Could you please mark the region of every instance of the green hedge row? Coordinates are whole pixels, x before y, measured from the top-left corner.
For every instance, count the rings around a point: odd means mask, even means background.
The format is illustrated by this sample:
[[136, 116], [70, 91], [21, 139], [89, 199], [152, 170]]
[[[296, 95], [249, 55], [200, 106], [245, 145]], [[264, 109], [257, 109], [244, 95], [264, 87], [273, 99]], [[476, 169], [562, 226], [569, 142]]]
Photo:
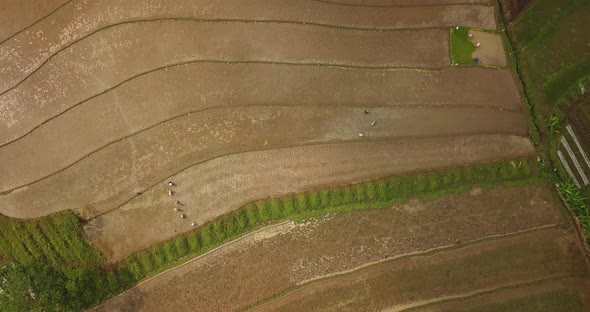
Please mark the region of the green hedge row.
[[414, 197], [438, 197], [462, 191], [475, 185], [492, 185], [501, 182], [527, 179], [537, 175], [529, 159], [511, 162], [490, 164], [474, 167], [460, 168], [362, 183], [330, 190], [315, 192], [308, 192], [296, 195], [262, 200], [254, 202], [234, 212], [202, 226], [194, 231], [135, 254], [122, 263], [117, 272], [123, 284], [130, 285], [140, 280], [153, 275], [179, 263], [178, 259], [198, 256], [224, 243], [232, 240], [263, 226], [285, 220], [299, 220], [307, 217], [320, 215], [330, 212], [339, 212], [386, 207], [396, 202], [403, 202]]
[[[0, 251], [14, 262], [0, 268], [0, 276], [5, 278], [7, 282], [2, 284], [3, 293], [0, 293], [0, 305], [3, 311], [41, 310], [50, 311], [80, 311], [93, 306], [135, 285], [141, 280], [147, 278], [264, 226], [286, 220], [299, 220], [328, 214], [389, 207], [394, 203], [403, 202], [414, 197], [429, 199], [464, 191], [476, 185], [490, 186], [509, 181], [528, 181], [539, 174], [535, 164], [530, 159], [499, 163], [403, 176], [331, 189], [257, 201], [249, 204], [234, 212], [221, 217], [192, 231], [148, 249], [138, 252], [116, 266], [109, 268], [103, 267], [103, 257], [85, 241], [77, 218], [72, 212], [63, 212], [37, 220], [23, 221], [0, 218]], [[23, 289], [28, 289], [37, 295], [34, 299]]]

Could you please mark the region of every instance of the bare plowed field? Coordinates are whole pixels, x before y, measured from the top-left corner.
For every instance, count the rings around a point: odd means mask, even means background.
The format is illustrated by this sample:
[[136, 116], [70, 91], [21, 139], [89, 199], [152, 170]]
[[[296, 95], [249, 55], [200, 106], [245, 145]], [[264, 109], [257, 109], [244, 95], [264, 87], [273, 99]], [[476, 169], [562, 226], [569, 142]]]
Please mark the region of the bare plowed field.
[[[95, 115], [103, 110], [108, 111], [113, 110], [125, 116], [133, 130], [139, 129], [187, 112], [222, 106], [273, 105], [298, 106], [355, 105], [379, 106], [386, 105], [448, 105], [485, 106], [512, 109], [520, 109], [520, 95], [510, 72], [506, 70], [493, 70], [478, 68], [453, 68], [437, 71], [406, 69], [376, 70], [327, 67], [256, 64], [193, 63], [159, 70], [142, 75], [97, 95], [88, 93], [86, 98], [71, 98], [45, 103], [49, 108], [40, 110], [33, 105], [24, 109], [31, 126], [10, 128], [3, 135], [3, 140], [14, 140], [31, 131], [45, 130], [50, 132], [54, 116], [51, 107], [63, 107], [65, 113], [59, 115], [61, 122], [75, 127], [76, 123], [84, 122], [84, 128], [92, 128]], [[153, 111], [154, 117], [142, 123]], [[326, 88], [334, 92], [325, 92]]]
[[[97, 144], [99, 149], [89, 154], [82, 153], [86, 141], [83, 135], [74, 136], [78, 139], [69, 150], [60, 150], [58, 142], [63, 139], [57, 135], [50, 141], [38, 142], [46, 146], [45, 151], [52, 151], [42, 157], [37, 157], [25, 149], [20, 151], [20, 158], [10, 158], [2, 179], [1, 191], [7, 191], [55, 174], [64, 176], [75, 171], [85, 187], [105, 183], [111, 191], [99, 189], [104, 194], [115, 194], [124, 190], [138, 191], [190, 165], [223, 155], [259, 149], [284, 147], [314, 143], [323, 143], [344, 141], [377, 140], [411, 137], [432, 137], [487, 134], [526, 135], [527, 131], [524, 117], [521, 113], [477, 108], [374, 108], [371, 115], [364, 115], [361, 109], [348, 107], [342, 108], [244, 107], [211, 110], [196, 114], [188, 114], [108, 145]], [[55, 211], [29, 207], [28, 211], [43, 215]], [[9, 207], [0, 207], [2, 213], [14, 216], [16, 211]], [[371, 126], [372, 121], [376, 121], [377, 125]], [[359, 137], [359, 133], [363, 133], [364, 137]], [[292, 120], [299, 121], [293, 125]]]
[[[319, 26], [344, 28], [391, 29], [447, 28], [457, 25], [489, 29], [495, 29], [494, 7], [489, 6], [467, 5], [383, 8], [336, 6], [320, 2], [299, 0], [274, 1], [270, 0], [251, 0], [246, 3], [239, 3], [229, 0], [214, 0], [200, 1], [198, 6], [187, 0], [127, 0], [79, 1], [75, 0], [66, 5], [37, 24], [0, 46], [0, 93], [23, 80], [42, 65], [47, 59], [62, 50], [93, 33], [117, 24], [143, 20], [172, 19], [219, 20], [239, 20], [263, 23], [274, 22], [285, 22], [315, 24]], [[24, 15], [22, 10], [46, 10], [43, 5], [54, 5], [65, 0], [42, 1], [41, 7], [37, 1], [9, 0], [7, 11], [14, 13], [1, 22], [13, 22]], [[15, 27], [23, 28], [25, 21], [18, 19], [18, 23], [7, 23], [0, 31], [13, 32]], [[35, 19], [40, 16], [32, 14], [27, 18]]]
[[[286, 63], [295, 64], [323, 64], [364, 68], [385, 67], [440, 67], [449, 65], [448, 38], [448, 29], [397, 31], [365, 31], [317, 27], [308, 25], [276, 24], [271, 28], [261, 23], [238, 23], [183, 21], [155, 21], [120, 25], [96, 34], [66, 50], [50, 60], [17, 88], [10, 90], [0, 97], [0, 133], [8, 135], [0, 142], [5, 143], [20, 135], [10, 134], [16, 132], [21, 135], [37, 125], [39, 121], [52, 117], [68, 108], [64, 103], [77, 103], [102, 92], [130, 78], [152, 70], [184, 62], [199, 61]], [[112, 42], [117, 44], [107, 46], [104, 42]], [[421, 51], [412, 53], [406, 51]]]
[[[29, 220], [61, 211], [70, 222], [55, 236], [43, 237], [45, 222], [9, 220], [1, 252], [0, 261], [50, 265], [64, 281], [67, 304], [82, 310], [134, 285], [138, 286], [96, 308], [100, 311], [231, 311], [247, 309], [297, 311], [337, 310], [510, 311], [581, 311], [588, 306], [589, 268], [574, 230], [552, 185], [541, 183], [542, 164], [533, 161], [536, 150], [528, 136], [530, 122], [522, 103], [521, 85], [511, 68], [487, 67], [502, 65], [503, 41], [479, 51], [480, 64], [453, 66], [450, 59], [466, 53], [451, 34], [456, 25], [481, 30], [499, 38], [496, 3], [489, 0], [42, 0], [8, 0], [0, 5], [0, 13], [14, 15], [0, 21], [0, 216]], [[16, 311], [31, 309], [38, 303], [32, 292]], [[103, 254], [87, 252], [82, 238]], [[281, 222], [238, 238], [238, 236], [274, 222]]]
[[[410, 304], [557, 276], [583, 273], [586, 269], [574, 234], [569, 230], [565, 230], [558, 199], [547, 186], [531, 186], [523, 188], [499, 188], [487, 191], [479, 190], [427, 203], [412, 202], [384, 210], [372, 211], [332, 217], [302, 225], [285, 224], [229, 244], [188, 264], [163, 274], [106, 303], [97, 310], [104, 311], [157, 311], [164, 308], [178, 311], [191, 310], [238, 310], [314, 279], [320, 280], [275, 302], [282, 308], [296, 296], [300, 304], [298, 311], [314, 311], [313, 300], [301, 301], [317, 293], [307, 289], [322, 288], [326, 295], [320, 303], [330, 304], [329, 308], [350, 308], [355, 311]], [[376, 266], [362, 269], [342, 277], [322, 279], [335, 273], [349, 271], [380, 261], [386, 261]], [[496, 236], [551, 225], [558, 226], [502, 238]], [[336, 296], [326, 296], [332, 291], [340, 291]], [[427, 252], [442, 247], [444, 250]]]
[[487, 312], [508, 312], [512, 311], [529, 312], [549, 311], [554, 312], [564, 312], [585, 311], [585, 307], [590, 306], [590, 296], [587, 291], [590, 287], [590, 279], [580, 279], [576, 277], [566, 278], [560, 277], [527, 284], [503, 288], [476, 294], [468, 297], [450, 298], [441, 302], [435, 302], [409, 309], [406, 311], [427, 312], [438, 312], [449, 311], [466, 312], [470, 311]]
[[[427, 169], [434, 169], [465, 164], [485, 162], [500, 157], [512, 158], [526, 155], [533, 150], [527, 139], [515, 137], [484, 136], [465, 139], [434, 139], [348, 144], [337, 144], [244, 153], [219, 158], [190, 168], [170, 178], [178, 184], [174, 198], [167, 195], [167, 180], [158, 184], [121, 207], [100, 216], [90, 222], [86, 229], [87, 235], [99, 246], [112, 262], [122, 259], [130, 254], [181, 233], [191, 230], [190, 222], [203, 223], [235, 210], [255, 199], [288, 194], [331, 185], [352, 183], [375, 177], [381, 177]], [[187, 220], [179, 219], [173, 210], [176, 199], [184, 203], [183, 210], [187, 216]], [[148, 229], [132, 240], [125, 239], [129, 233]], [[101, 212], [88, 210], [86, 214], [94, 215]]]
[[[0, 20], [0, 42], [3, 42], [51, 13], [64, 4], [68, 2], [68, 0], [46, 0], [42, 1], [36, 0], [3, 0], [0, 4], [0, 14], [2, 17]], [[3, 59], [2, 62], [0, 66], [4, 66]], [[2, 52], [3, 47], [0, 50]]]
[[412, 306], [415, 301], [419, 304], [438, 298], [468, 295], [477, 290], [488, 290], [585, 272], [586, 265], [574, 235], [557, 229], [549, 229], [512, 238], [483, 242], [476, 245], [430, 255], [413, 257], [403, 260], [386, 262], [345, 275], [318, 281], [307, 285], [266, 304], [257, 307], [252, 311], [319, 311], [337, 307], [349, 310], [380, 310], [388, 307], [390, 311], [398, 311]]
[[[0, 163], [6, 164], [6, 170], [0, 178], [0, 193], [32, 183], [66, 168], [87, 156], [123, 138], [135, 135], [144, 136], [169, 130], [169, 136], [180, 136], [187, 123], [199, 124], [233, 123], [231, 114], [223, 118], [227, 111], [245, 111], [253, 120], [262, 112], [273, 111], [286, 118], [290, 115], [316, 127], [301, 129], [308, 132], [331, 124], [339, 133], [316, 133], [306, 139], [315, 141], [336, 140], [350, 140], [362, 132], [378, 137], [411, 137], [442, 135], [497, 133], [525, 135], [526, 131], [524, 116], [514, 110], [520, 110], [518, 92], [508, 72], [472, 69], [437, 72], [405, 71], [386, 71], [380, 72], [334, 69], [325, 69], [326, 75], [319, 75], [316, 80], [305, 80], [305, 76], [313, 74], [308, 68], [296, 68], [294, 79], [282, 75], [290, 68], [272, 70], [278, 80], [283, 79], [282, 91], [275, 92], [277, 87], [266, 74], [266, 70], [273, 67], [262, 65], [245, 65], [237, 71], [263, 67], [255, 79], [234, 91], [229, 85], [240, 85], [239, 78], [214, 78], [231, 76], [235, 71], [203, 72], [203, 83], [190, 79], [180, 83], [185, 75], [172, 76], [169, 84], [157, 84], [163, 80], [143, 81], [90, 100], [41, 126], [30, 134], [0, 149]], [[274, 124], [258, 124], [262, 131], [273, 129], [282, 133], [294, 131], [279, 120]], [[350, 108], [361, 105], [368, 107], [384, 107], [372, 109], [372, 114], [363, 119], [360, 110]], [[451, 84], [438, 81], [465, 81], [460, 88], [450, 88]], [[485, 83], [492, 83], [495, 78], [506, 82], [490, 88], [484, 87]], [[211, 134], [200, 134], [190, 140], [200, 137], [209, 140]], [[373, 120], [379, 122], [376, 127], [366, 128]], [[191, 142], [185, 142], [184, 151], [190, 151]], [[343, 73], [350, 73], [352, 77], [335, 77]], [[331, 88], [335, 93], [321, 93], [326, 88]], [[471, 91], [462, 93], [461, 88], [471, 87]], [[322, 84], [325, 80], [334, 81], [330, 85]], [[355, 85], [356, 79], [366, 81]], [[206, 65], [219, 68], [225, 65]], [[191, 88], [192, 83], [202, 87]], [[463, 100], [457, 93], [465, 95]], [[245, 106], [259, 106], [246, 109]]]
[[[174, 162], [177, 157], [174, 152], [182, 149], [182, 145], [176, 145], [173, 149], [163, 153], [160, 149], [161, 145], [154, 145], [152, 149], [145, 152], [156, 152], [150, 157], [137, 158], [133, 151], [138, 147], [132, 139], [115, 144], [116, 148], [104, 149], [69, 168], [44, 180], [16, 190], [0, 197], [0, 206], [3, 214], [14, 217], [29, 218], [67, 209], [88, 210], [92, 214], [111, 209], [128, 200], [140, 192], [144, 192], [152, 186], [192, 165], [197, 164], [183, 157], [183, 162]], [[440, 161], [453, 165], [477, 163], [527, 155], [534, 151], [529, 140], [523, 137], [501, 136], [484, 136], [480, 137], [450, 138], [415, 140], [420, 148], [413, 150], [417, 153], [431, 156], [430, 164], [422, 169], [438, 167], [435, 162]], [[438, 148], [464, 147], [461, 155], [458, 149], [447, 151], [458, 157], [450, 159], [443, 159], [444, 151], [439, 152]], [[260, 148], [264, 147], [265, 136], [256, 140]], [[362, 162], [363, 154], [360, 150], [358, 161]], [[275, 142], [269, 141], [270, 146], [280, 146]], [[156, 161], [147, 162], [157, 156]], [[209, 155], [206, 159], [212, 159], [214, 155]], [[417, 157], [408, 155], [409, 160]], [[158, 171], [151, 171], [158, 167]], [[430, 163], [425, 159], [425, 163]]]

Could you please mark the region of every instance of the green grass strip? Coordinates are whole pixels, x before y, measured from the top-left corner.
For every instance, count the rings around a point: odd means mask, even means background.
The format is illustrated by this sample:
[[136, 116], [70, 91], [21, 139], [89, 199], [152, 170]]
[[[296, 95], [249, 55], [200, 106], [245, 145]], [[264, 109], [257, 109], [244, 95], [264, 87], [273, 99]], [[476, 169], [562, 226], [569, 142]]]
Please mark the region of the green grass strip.
[[473, 62], [472, 55], [475, 50], [474, 44], [469, 40], [468, 36], [470, 28], [462, 27], [457, 28], [451, 28], [451, 47], [452, 63], [462, 65], [471, 65]]

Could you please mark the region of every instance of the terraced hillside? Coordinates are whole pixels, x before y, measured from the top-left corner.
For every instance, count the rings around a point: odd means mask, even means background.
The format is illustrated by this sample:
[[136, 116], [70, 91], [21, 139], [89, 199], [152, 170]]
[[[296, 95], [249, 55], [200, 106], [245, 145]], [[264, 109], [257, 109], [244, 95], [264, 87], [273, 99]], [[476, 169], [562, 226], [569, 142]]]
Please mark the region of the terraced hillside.
[[[473, 306], [534, 300], [543, 292], [556, 292], [578, 310], [588, 306], [588, 297], [580, 290], [588, 284], [587, 265], [575, 228], [563, 212], [559, 198], [542, 177], [545, 162], [536, 160], [520, 86], [505, 51], [495, 3], [485, 0], [305, 0], [199, 1], [50, 0], [30, 11], [33, 2], [6, 3], [7, 12], [27, 17], [0, 32], [0, 212], [4, 217], [0, 248], [0, 264], [29, 266], [44, 261], [74, 284], [61, 292], [79, 305], [68, 306], [73, 310], [88, 308], [131, 287], [130, 291], [105, 303], [99, 310], [185, 310], [296, 309], [344, 308], [357, 310], [426, 308], [431, 302], [452, 307], [455, 299], [474, 298]], [[64, 217], [69, 231], [62, 242], [52, 231]], [[0, 296], [18, 312], [18, 297]], [[156, 274], [192, 259], [188, 264], [160, 275]], [[456, 45], [457, 41], [475, 50], [472, 55]], [[58, 258], [70, 259], [65, 269], [60, 267]], [[77, 246], [82, 252], [65, 253], [69, 246]], [[489, 261], [492, 257], [507, 259], [501, 265]], [[24, 296], [23, 302], [47, 300]], [[552, 300], [542, 305], [560, 306]]]

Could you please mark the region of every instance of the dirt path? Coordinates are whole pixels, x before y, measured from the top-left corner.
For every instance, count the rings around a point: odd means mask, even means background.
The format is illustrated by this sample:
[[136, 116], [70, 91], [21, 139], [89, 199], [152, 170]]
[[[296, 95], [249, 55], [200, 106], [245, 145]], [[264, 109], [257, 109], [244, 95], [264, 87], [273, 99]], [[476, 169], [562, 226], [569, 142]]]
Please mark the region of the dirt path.
[[0, 42], [3, 42], [13, 36], [31, 26], [40, 20], [49, 15], [54, 11], [69, 1], [70, 0], [46, 0], [42, 1], [36, 0], [3, 0], [0, 4], [0, 16], [3, 16], [0, 20]]
[[[24, 79], [35, 70], [49, 57], [92, 33], [116, 24], [142, 20], [170, 18], [217, 20], [277, 21], [325, 25], [327, 26], [384, 29], [446, 28], [459, 25], [488, 29], [495, 29], [494, 8], [487, 6], [463, 5], [424, 7], [406, 7], [384, 8], [337, 6], [319, 2], [300, 0], [284, 0], [280, 2], [269, 0], [251, 0], [246, 3], [239, 3], [229, 0], [212, 0], [200, 1], [198, 6], [191, 1], [183, 0], [132, 0], [122, 1], [116, 0], [84, 1], [74, 0], [44, 20], [0, 46], [0, 94]], [[44, 5], [66, 1], [62, 0], [43, 1], [42, 5], [29, 0], [25, 1], [8, 0], [8, 12], [19, 10], [13, 15], [25, 21], [38, 15], [34, 14], [23, 14], [23, 9], [33, 12], [44, 9]], [[22, 27], [20, 23], [10, 23], [0, 29], [11, 31], [12, 27]], [[1, 21], [14, 21], [10, 17]]]
[[[102, 305], [99, 311], [156, 311], [165, 307], [178, 311], [201, 310], [237, 310], [269, 297], [305, 281], [356, 268], [371, 263], [444, 246], [451, 246], [460, 241], [469, 246], [452, 251], [392, 261], [400, 270], [386, 270], [383, 274], [396, 272], [410, 278], [390, 279], [376, 287], [376, 291], [398, 284], [400, 290], [378, 298], [404, 303], [463, 292], [444, 285], [456, 285], [473, 290], [559, 274], [584, 272], [580, 251], [575, 246], [575, 237], [568, 231], [564, 234], [563, 229], [547, 229], [513, 237], [481, 242], [475, 245], [466, 243], [490, 236], [511, 233], [545, 225], [563, 222], [559, 201], [548, 186], [531, 186], [525, 188], [495, 189], [487, 191], [467, 193], [423, 204], [416, 202], [386, 210], [370, 211], [334, 217], [299, 226], [266, 239], [248, 240], [229, 246], [182, 267], [155, 278]], [[458, 279], [462, 282], [434, 282], [428, 277]], [[407, 297], [413, 288], [414, 299]], [[488, 261], [501, 257], [503, 261]], [[439, 265], [447, 267], [440, 270]]]
[[[469, 133], [459, 129], [467, 129], [471, 121], [477, 121], [478, 130], [488, 133], [494, 132], [494, 122], [499, 133], [524, 134], [521, 130], [513, 132], [518, 122], [515, 114], [508, 111], [493, 111], [488, 114], [489, 108], [520, 110], [519, 96], [510, 74], [504, 71], [464, 69], [439, 72], [403, 71], [373, 71], [327, 68], [314, 73], [315, 69], [260, 65], [228, 65], [211, 65], [195, 64], [193, 70], [187, 72], [184, 67], [174, 70], [185, 74], [170, 75], [165, 70], [162, 78], [154, 80], [147, 79], [131, 84], [93, 99], [49, 122], [17, 141], [0, 148], [0, 163], [6, 164], [6, 170], [0, 178], [0, 193], [39, 180], [67, 167], [113, 142], [148, 129], [165, 121], [181, 118], [192, 112], [194, 117], [224, 114], [225, 110], [215, 108], [260, 105], [255, 111], [282, 111], [282, 107], [329, 106], [332, 115], [337, 106], [377, 107], [400, 107], [386, 112], [394, 112], [393, 120], [387, 113], [371, 118], [380, 119], [385, 127], [394, 120], [395, 136], [416, 136], [416, 124], [431, 124], [442, 135], [452, 133]], [[351, 134], [357, 126], [351, 124], [348, 130]], [[428, 134], [430, 130], [426, 127], [419, 135]], [[190, 78], [198, 72], [203, 79]], [[350, 107], [344, 107], [341, 112], [352, 111]], [[428, 122], [433, 119], [440, 119], [442, 123]], [[318, 111], [312, 107], [300, 110]], [[280, 86], [270, 81], [283, 81]], [[417, 118], [428, 119], [423, 121], [412, 121]], [[488, 121], [488, 126], [478, 123]], [[465, 121], [459, 120], [464, 116], [468, 116]], [[476, 110], [478, 106], [487, 110]], [[455, 112], [458, 116], [447, 116]], [[435, 117], [440, 112], [442, 118]], [[520, 128], [524, 127], [523, 119]]]
[[[191, 230], [190, 223], [195, 221], [201, 224], [236, 209], [256, 199], [299, 192], [321, 187], [352, 183], [376, 177], [381, 177], [421, 170], [484, 162], [501, 157], [512, 158], [528, 154], [533, 150], [527, 139], [511, 137], [475, 137], [466, 139], [403, 140], [384, 142], [316, 146], [247, 153], [223, 157], [191, 168], [170, 178], [178, 183], [177, 195], [171, 198], [167, 195], [168, 185], [166, 180], [119, 208], [95, 219], [86, 228], [86, 233], [103, 251], [113, 261], [121, 259], [133, 252], [150, 246], [178, 234]], [[172, 209], [176, 200], [183, 202], [187, 220], [179, 219]], [[129, 240], [129, 233], [144, 233]], [[96, 211], [84, 211], [84, 215], [93, 215]]]
[[[303, 64], [323, 64], [365, 67], [443, 67], [448, 65], [448, 30], [376, 31], [367, 31], [321, 28], [307, 25], [275, 24], [271, 27], [258, 23], [202, 23], [195, 21], [157, 21], [120, 25], [94, 35], [54, 57], [16, 89], [12, 89], [0, 97], [0, 142], [5, 143], [27, 132], [44, 120], [69, 108], [66, 103], [76, 103], [110, 88], [130, 78], [155, 69], [190, 61], [236, 61]], [[404, 41], [404, 45], [391, 44]]]

